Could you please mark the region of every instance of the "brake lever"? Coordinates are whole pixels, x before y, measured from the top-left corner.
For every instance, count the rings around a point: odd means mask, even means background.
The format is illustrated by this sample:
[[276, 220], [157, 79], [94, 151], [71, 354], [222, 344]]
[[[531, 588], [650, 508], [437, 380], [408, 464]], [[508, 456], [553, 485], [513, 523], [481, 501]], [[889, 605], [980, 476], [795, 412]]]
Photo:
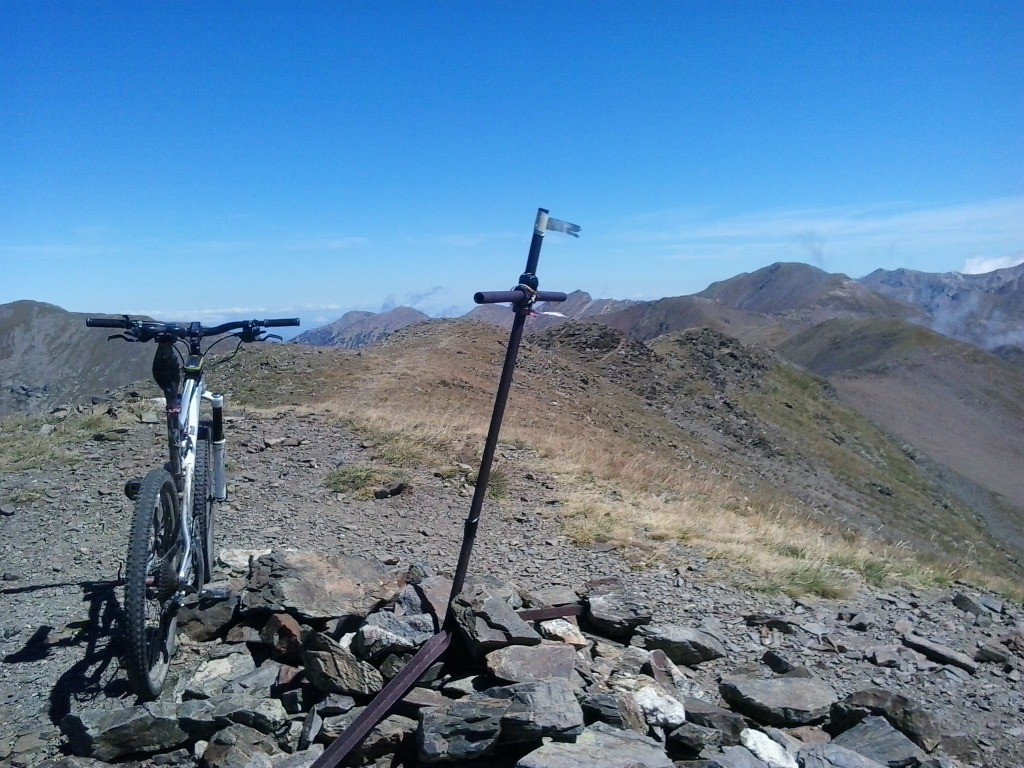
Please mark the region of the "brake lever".
[[133, 342], [137, 340], [124, 334], [114, 334], [107, 337], [108, 342], [110, 340], [120, 339], [124, 340], [128, 342]]
[[283, 341], [282, 335], [274, 334], [265, 334], [261, 336], [260, 340], [263, 341], [270, 339], [275, 339]]

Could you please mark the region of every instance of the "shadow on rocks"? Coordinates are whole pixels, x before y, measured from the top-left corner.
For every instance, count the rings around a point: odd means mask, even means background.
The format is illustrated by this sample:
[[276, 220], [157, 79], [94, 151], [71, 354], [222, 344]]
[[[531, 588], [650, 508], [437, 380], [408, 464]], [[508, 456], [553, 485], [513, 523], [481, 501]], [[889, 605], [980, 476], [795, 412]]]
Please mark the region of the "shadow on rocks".
[[121, 677], [115, 678], [111, 665], [119, 656], [122, 644], [122, 635], [119, 628], [122, 611], [117, 595], [118, 581], [88, 581], [80, 583], [83, 593], [83, 601], [88, 603], [88, 618], [68, 625], [75, 633], [54, 643], [49, 647], [64, 646], [84, 647], [84, 654], [59, 677], [50, 693], [49, 718], [55, 724], [59, 724], [62, 718], [70, 712], [73, 701], [91, 701], [102, 695], [117, 698], [129, 692], [127, 681]]

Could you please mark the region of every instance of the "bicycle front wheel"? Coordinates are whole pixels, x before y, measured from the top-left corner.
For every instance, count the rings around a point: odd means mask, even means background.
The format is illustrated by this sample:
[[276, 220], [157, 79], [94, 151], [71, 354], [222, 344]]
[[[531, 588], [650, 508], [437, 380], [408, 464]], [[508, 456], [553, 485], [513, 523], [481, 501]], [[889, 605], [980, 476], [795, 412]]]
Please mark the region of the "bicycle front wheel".
[[141, 485], [132, 523], [126, 568], [125, 601], [125, 617], [127, 641], [126, 671], [133, 689], [142, 700], [151, 700], [158, 696], [163, 686], [176, 646], [176, 624], [178, 603], [174, 596], [178, 590], [177, 570], [181, 549], [179, 502], [174, 480], [165, 469], [150, 471]]

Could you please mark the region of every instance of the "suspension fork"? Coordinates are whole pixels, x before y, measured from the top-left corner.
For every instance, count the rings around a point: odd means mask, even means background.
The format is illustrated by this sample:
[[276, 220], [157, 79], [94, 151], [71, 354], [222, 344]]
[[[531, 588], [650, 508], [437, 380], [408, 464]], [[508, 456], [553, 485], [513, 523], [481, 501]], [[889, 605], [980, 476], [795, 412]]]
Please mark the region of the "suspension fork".
[[225, 466], [226, 439], [224, 433], [224, 420], [223, 416], [225, 399], [223, 394], [211, 394], [210, 398], [212, 407], [212, 438], [214, 479], [213, 480], [213, 497], [221, 503], [227, 499]]

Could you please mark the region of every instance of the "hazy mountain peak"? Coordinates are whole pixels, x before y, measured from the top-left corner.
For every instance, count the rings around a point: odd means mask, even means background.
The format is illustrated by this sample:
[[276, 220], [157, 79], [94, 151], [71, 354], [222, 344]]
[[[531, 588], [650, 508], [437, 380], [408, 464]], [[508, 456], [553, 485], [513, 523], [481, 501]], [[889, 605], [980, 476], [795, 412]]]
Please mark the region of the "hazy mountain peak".
[[1011, 348], [1019, 349], [1024, 343], [1024, 264], [980, 274], [966, 274], [955, 272], [938, 274], [905, 269], [889, 270], [876, 270], [859, 281], [876, 292], [919, 309], [923, 314], [925, 324], [942, 334], [998, 353], [1009, 359], [1013, 357]]
[[354, 349], [369, 346], [379, 342], [394, 332], [412, 324], [429, 320], [429, 316], [411, 307], [397, 307], [385, 312], [379, 313], [364, 311], [349, 311], [337, 320], [298, 335], [293, 339], [293, 343], [306, 344], [314, 346], [328, 346]]
[[751, 273], [745, 273], [724, 281], [716, 282], [697, 295], [714, 300], [736, 309], [771, 314], [818, 309], [864, 314], [906, 316], [910, 314], [906, 308], [880, 296], [844, 274], [830, 273], [808, 264], [784, 262], [774, 264]]

